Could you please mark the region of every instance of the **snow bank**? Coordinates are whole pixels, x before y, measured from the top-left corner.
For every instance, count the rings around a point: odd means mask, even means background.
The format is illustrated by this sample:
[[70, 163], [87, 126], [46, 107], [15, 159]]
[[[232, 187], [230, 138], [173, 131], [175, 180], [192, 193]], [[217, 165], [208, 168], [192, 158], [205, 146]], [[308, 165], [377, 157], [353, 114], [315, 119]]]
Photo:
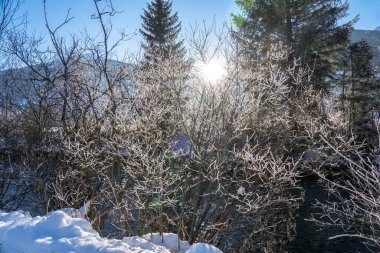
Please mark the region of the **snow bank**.
[[186, 253], [198, 253], [202, 252], [213, 253], [222, 253], [222, 251], [215, 247], [211, 245], [204, 243], [196, 243], [192, 245], [189, 250], [186, 251]]
[[164, 239], [162, 243], [162, 238], [159, 233], [151, 233], [153, 234], [148, 234], [143, 236], [142, 238], [147, 241], [156, 245], [159, 245], [165, 247], [165, 248], [174, 251], [188, 252], [186, 250], [190, 248], [190, 246], [188, 242], [179, 240], [178, 235], [176, 234], [168, 233], [164, 233]]
[[46, 252], [63, 253], [76, 252], [76, 253], [105, 252], [119, 253], [132, 252], [153, 252], [168, 253], [170, 251], [163, 247], [149, 243], [140, 243], [137, 241], [133, 246], [122, 240], [108, 240], [100, 237], [91, 227], [90, 223], [83, 219], [79, 218], [73, 218], [61, 211], [53, 212], [46, 216], [42, 217], [37, 216], [33, 218], [27, 213], [17, 212], [8, 213], [0, 212], [0, 234], [1, 252], [6, 253], [25, 253], [23, 252], [36, 253]]
[[[161, 243], [161, 236], [158, 234], [149, 234], [142, 237], [127, 237], [121, 240], [101, 238], [95, 230], [93, 230], [89, 222], [82, 218], [74, 218], [68, 215], [68, 210], [51, 212], [46, 216], [31, 217], [28, 212], [18, 211], [7, 213], [0, 210], [0, 252], [5, 253], [41, 253], [45, 252], [64, 253], [91, 253], [95, 252], [108, 253], [123, 253], [127, 252], [134, 253], [168, 253], [172, 252], [193, 253], [220, 253], [221, 251], [211, 245], [203, 244], [195, 244], [191, 247], [186, 241], [178, 241], [178, 236], [174, 234], [164, 234], [164, 243]], [[180, 250], [177, 248], [180, 244]]]
[[61, 211], [65, 213], [71, 217], [76, 218], [81, 218], [85, 219], [86, 216], [88, 212], [90, 204], [90, 202], [88, 202], [84, 204], [84, 206], [79, 209], [71, 208], [64, 208], [59, 211]]

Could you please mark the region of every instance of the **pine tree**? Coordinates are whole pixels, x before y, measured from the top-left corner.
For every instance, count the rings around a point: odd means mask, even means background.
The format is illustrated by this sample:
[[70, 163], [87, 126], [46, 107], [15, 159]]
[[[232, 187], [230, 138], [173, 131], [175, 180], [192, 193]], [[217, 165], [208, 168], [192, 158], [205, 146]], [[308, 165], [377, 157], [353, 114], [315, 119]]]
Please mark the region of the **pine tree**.
[[349, 48], [349, 53], [351, 60], [351, 67], [352, 77], [355, 78], [369, 78], [373, 77], [374, 73], [374, 69], [372, 63], [373, 58], [374, 56], [374, 52], [370, 45], [369, 45], [367, 41], [363, 40], [360, 41], [352, 44]]
[[374, 69], [372, 63], [374, 55], [373, 49], [371, 47], [366, 41], [362, 40], [351, 45], [348, 50], [349, 64], [349, 69], [351, 73], [350, 82], [350, 93], [346, 98], [349, 111], [349, 118], [351, 127], [358, 137], [359, 141], [367, 141], [368, 144], [374, 145], [377, 140], [377, 132], [373, 120], [373, 109], [379, 106], [377, 98], [379, 92], [377, 85], [374, 81]]
[[154, 0], [153, 2], [149, 3], [144, 11], [144, 15], [141, 16], [143, 23], [140, 32], [146, 42], [142, 42], [142, 47], [145, 51], [145, 57], [148, 63], [153, 63], [159, 60], [163, 60], [171, 58], [181, 59], [184, 57], [185, 51], [183, 45], [183, 40], [179, 40], [179, 34], [181, 30], [181, 22], [179, 22], [177, 12], [172, 15], [172, 1], [164, 0]]
[[259, 47], [269, 46], [275, 43], [280, 45], [289, 50], [289, 64], [295, 58], [299, 58], [303, 64], [308, 66], [314, 70], [313, 79], [316, 88], [326, 88], [325, 78], [334, 73], [334, 61], [337, 54], [349, 44], [353, 21], [343, 24], [338, 24], [338, 20], [347, 15], [348, 6], [347, 1], [335, 0], [238, 0], [236, 1], [243, 11], [243, 15], [238, 16], [234, 16], [235, 23], [240, 29], [240, 36], [246, 41], [250, 41], [247, 45], [247, 49], [254, 52]]
[[[141, 45], [145, 52], [145, 58], [143, 62], [143, 68], [145, 68], [145, 77], [147, 82], [151, 84], [159, 83], [161, 101], [166, 104], [168, 113], [164, 115], [159, 127], [164, 131], [171, 129], [173, 124], [169, 122], [173, 115], [170, 111], [175, 107], [174, 103], [179, 97], [183, 95], [183, 81], [186, 77], [190, 64], [185, 55], [185, 49], [183, 45], [183, 40], [179, 39], [181, 28], [181, 23], [179, 20], [177, 12], [172, 13], [172, 0], [154, 0], [150, 3], [148, 3], [143, 15], [141, 17], [143, 21], [140, 32], [144, 40]], [[168, 70], [171, 70], [169, 74]]]

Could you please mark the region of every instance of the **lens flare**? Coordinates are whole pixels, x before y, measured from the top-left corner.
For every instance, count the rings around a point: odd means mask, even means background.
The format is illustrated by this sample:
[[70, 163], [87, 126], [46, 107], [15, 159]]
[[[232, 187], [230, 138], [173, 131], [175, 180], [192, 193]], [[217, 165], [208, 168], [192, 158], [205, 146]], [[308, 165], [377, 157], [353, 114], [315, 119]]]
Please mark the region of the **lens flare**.
[[207, 81], [213, 84], [217, 83], [219, 81], [224, 78], [226, 72], [224, 67], [221, 61], [214, 60], [210, 60], [209, 62], [201, 64], [200, 67], [200, 71], [203, 78]]

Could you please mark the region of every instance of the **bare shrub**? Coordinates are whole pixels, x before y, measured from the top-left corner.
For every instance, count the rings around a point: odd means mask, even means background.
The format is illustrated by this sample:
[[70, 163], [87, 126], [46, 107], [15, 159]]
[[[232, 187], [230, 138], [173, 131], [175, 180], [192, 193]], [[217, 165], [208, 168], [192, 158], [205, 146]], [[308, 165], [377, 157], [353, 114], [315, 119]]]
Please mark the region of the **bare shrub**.
[[[303, 102], [292, 95], [292, 87], [302, 87], [310, 72], [301, 68], [296, 60], [291, 67], [284, 67], [283, 62], [288, 59], [288, 53], [275, 46], [265, 54], [261, 52], [248, 64], [240, 46], [228, 33], [217, 33], [215, 46], [210, 40], [214, 33], [207, 26], [203, 31], [196, 27], [190, 30], [188, 58], [183, 59], [173, 56], [157, 58], [154, 65], [147, 65], [140, 59], [113, 60], [115, 48], [127, 38], [123, 36], [114, 44], [110, 43], [111, 24], [107, 20], [115, 14], [111, 1], [94, 1], [96, 11], [93, 18], [98, 20], [103, 33], [101, 39], [95, 39], [86, 34], [84, 38], [73, 37], [69, 43], [58, 35], [59, 27], [54, 29], [47, 25], [52, 46], [48, 51], [38, 48], [38, 39], [15, 33], [10, 39], [9, 49], [17, 59], [27, 66], [29, 74], [24, 79], [32, 84], [28, 90], [24, 84], [19, 84], [20, 94], [29, 97], [26, 104], [19, 106], [20, 130], [29, 141], [26, 163], [36, 183], [33, 187], [46, 211], [69, 206], [77, 208], [90, 201], [90, 210], [87, 217], [97, 231], [118, 236], [139, 235], [157, 231], [177, 233], [183, 239], [192, 242], [205, 241], [229, 251], [277, 252], [285, 249], [286, 243], [294, 237], [295, 214], [302, 199], [302, 190], [296, 185], [300, 174], [298, 158], [290, 155], [302, 137], [295, 132], [294, 122], [307, 122], [304, 110], [295, 111], [296, 105]], [[223, 65], [224, 76], [211, 82], [202, 72], [202, 67], [214, 59]], [[57, 69], [51, 69], [51, 62], [57, 62]], [[62, 25], [70, 21], [69, 15]]]
[[359, 238], [371, 250], [375, 252], [379, 249], [379, 206], [379, 168], [377, 151], [369, 153], [365, 152], [362, 144], [355, 142], [355, 137], [349, 138], [345, 137], [334, 141], [323, 136], [322, 138], [326, 146], [324, 150], [330, 154], [330, 164], [335, 165], [329, 170], [321, 166], [314, 170], [324, 185], [329, 195], [329, 200], [325, 202], [319, 200], [315, 205], [320, 210], [309, 219], [315, 222], [322, 227], [336, 226], [342, 228], [343, 232], [329, 238], [332, 239], [347, 237]]

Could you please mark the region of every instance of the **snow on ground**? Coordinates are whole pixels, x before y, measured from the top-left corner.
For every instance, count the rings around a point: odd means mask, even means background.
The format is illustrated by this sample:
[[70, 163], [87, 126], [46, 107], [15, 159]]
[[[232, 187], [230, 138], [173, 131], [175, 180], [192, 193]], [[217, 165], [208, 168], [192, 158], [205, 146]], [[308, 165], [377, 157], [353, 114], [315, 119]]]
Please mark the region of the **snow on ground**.
[[90, 204], [92, 203], [88, 202], [87, 201], [80, 209], [70, 208], [64, 208], [59, 211], [61, 211], [65, 213], [71, 217], [76, 218], [82, 218], [84, 219], [88, 212]]
[[201, 252], [214, 253], [220, 253], [223, 251], [221, 251], [217, 248], [211, 245], [204, 243], [196, 243], [191, 246], [191, 248], [185, 253], [197, 253]]
[[[69, 215], [67, 210], [52, 212], [45, 216], [41, 216], [31, 217], [28, 212], [16, 211], [9, 213], [0, 211], [0, 252], [5, 253], [65, 253], [91, 253], [95, 252], [108, 253], [168, 253], [172, 252], [185, 253], [222, 253], [219, 249], [207, 244], [195, 244], [191, 246], [185, 241], [178, 241], [178, 236], [174, 234], [164, 234], [164, 243], [161, 243], [161, 236], [158, 234], [149, 234], [142, 237], [127, 237], [121, 240], [101, 238], [97, 232], [93, 230], [89, 222], [82, 218], [74, 218]], [[180, 250], [178, 250], [178, 244], [180, 244]]]
[[181, 249], [182, 252], [186, 252], [190, 247], [190, 245], [187, 241], [183, 241], [179, 240], [178, 235], [170, 233], [165, 233], [164, 236], [163, 244], [162, 242], [162, 238], [159, 233], [151, 233], [153, 234], [148, 234], [143, 236], [142, 238], [153, 244], [158, 245], [164, 246], [164, 247], [173, 251], [177, 251], [175, 250]]

